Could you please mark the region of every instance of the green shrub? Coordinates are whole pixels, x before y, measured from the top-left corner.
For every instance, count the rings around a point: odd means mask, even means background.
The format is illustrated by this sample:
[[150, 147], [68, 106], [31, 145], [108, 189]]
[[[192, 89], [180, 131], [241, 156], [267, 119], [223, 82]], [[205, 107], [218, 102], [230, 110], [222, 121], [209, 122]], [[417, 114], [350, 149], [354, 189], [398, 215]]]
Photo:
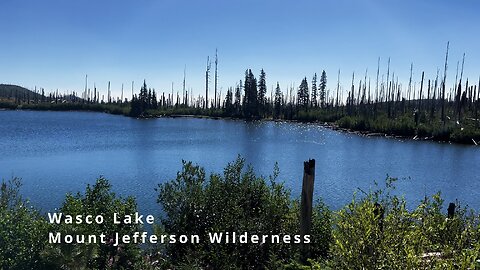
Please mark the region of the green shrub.
[[395, 179], [389, 178], [385, 189], [380, 189], [366, 193], [362, 198], [357, 199], [355, 195], [352, 202], [334, 214], [333, 225], [333, 240], [330, 259], [328, 265], [336, 269], [458, 269], [474, 269], [480, 256], [478, 252], [480, 246], [479, 237], [479, 217], [459, 206], [453, 218], [447, 218], [442, 212], [443, 201], [438, 193], [430, 198], [426, 197], [415, 210], [409, 211], [403, 198], [391, 194]]
[[92, 186], [88, 185], [84, 194], [67, 194], [59, 213], [73, 215], [102, 215], [106, 220], [101, 224], [51, 224], [19, 196], [20, 181], [15, 178], [8, 182], [3, 181], [0, 190], [0, 269], [209, 269], [480, 269], [480, 217], [471, 210], [456, 203], [456, 210], [454, 216], [447, 217], [443, 208], [444, 202], [439, 193], [424, 198], [417, 207], [408, 210], [405, 200], [394, 193], [396, 178], [387, 178], [385, 187], [381, 188], [376, 184], [375, 189], [354, 196], [351, 202], [338, 211], [330, 211], [322, 201], [317, 201], [313, 209], [310, 251], [311, 255], [306, 266], [299, 262], [299, 246], [295, 244], [279, 243], [249, 244], [213, 244], [208, 241], [208, 233], [232, 232], [262, 235], [296, 235], [299, 230], [299, 202], [291, 198], [289, 190], [277, 182], [278, 170], [276, 166], [272, 175], [268, 178], [256, 176], [252, 168], [245, 165], [245, 161], [239, 157], [236, 161], [227, 165], [222, 174], [212, 174], [207, 178], [204, 169], [189, 162], [183, 162], [183, 167], [174, 180], [158, 185], [158, 200], [165, 213], [154, 232], [170, 235], [199, 235], [202, 240], [198, 243], [152, 245], [142, 250], [138, 244], [125, 244], [115, 248], [111, 243], [75, 244], [47, 244], [47, 232], [60, 232], [66, 234], [131, 234], [142, 229], [137, 225], [112, 223], [113, 212], [121, 216], [136, 213], [136, 203], [132, 197], [122, 198], [114, 194], [108, 181], [102, 177]]
[[476, 141], [478, 143], [480, 143], [480, 130], [469, 126], [468, 126], [461, 128], [457, 128], [452, 132], [450, 137], [452, 141], [460, 143], [468, 144], [472, 144], [472, 139]]
[[[276, 261], [272, 256], [284, 262], [291, 260], [298, 257], [298, 245], [282, 243], [248, 244], [211, 244], [208, 240], [208, 232], [232, 232], [262, 235], [293, 235], [298, 234], [299, 226], [299, 218], [298, 203], [291, 201], [289, 191], [281, 184], [276, 181], [278, 170], [268, 179], [256, 176], [251, 167], [245, 167], [245, 161], [239, 157], [235, 162], [228, 164], [224, 171], [223, 175], [212, 174], [207, 181], [204, 169], [189, 162], [184, 162], [182, 171], [177, 174], [177, 178], [172, 181], [159, 185], [158, 190], [159, 194], [158, 201], [162, 206], [165, 213], [162, 223], [165, 233], [174, 234], [198, 235], [204, 240], [197, 244], [166, 245], [167, 256], [174, 263], [195, 258], [195, 263], [207, 268], [220, 269], [236, 267], [246, 269], [266, 267]], [[319, 204], [314, 212], [312, 253], [316, 256], [325, 256], [329, 249], [330, 219], [330, 213], [324, 204]]]
[[20, 179], [14, 178], [8, 182], [2, 181], [0, 189], [0, 269], [36, 269], [49, 268], [48, 264], [43, 257], [43, 253], [45, 249], [45, 236], [49, 230], [49, 225], [34, 208], [32, 208], [28, 202], [23, 200], [19, 193], [21, 185]]
[[136, 269], [144, 262], [141, 256], [141, 251], [138, 244], [121, 244], [117, 246], [112, 245], [115, 233], [121, 235], [131, 235], [136, 231], [140, 231], [141, 228], [136, 224], [113, 224], [113, 213], [117, 213], [120, 218], [126, 215], [132, 215], [137, 211], [135, 199], [133, 197], [121, 198], [111, 191], [111, 185], [107, 179], [100, 177], [93, 186], [88, 185], [84, 194], [67, 194], [64, 202], [59, 211], [64, 215], [82, 215], [103, 216], [104, 220], [101, 224], [94, 223], [90, 224], [83, 223], [79, 224], [70, 224], [60, 223], [53, 226], [53, 232], [59, 232], [63, 235], [67, 234], [76, 235], [95, 235], [106, 234], [106, 243], [102, 243], [98, 240], [97, 243], [56, 243], [51, 245], [48, 255], [51, 261], [55, 261], [58, 268], [72, 268], [76, 269], [81, 268], [106, 269]]

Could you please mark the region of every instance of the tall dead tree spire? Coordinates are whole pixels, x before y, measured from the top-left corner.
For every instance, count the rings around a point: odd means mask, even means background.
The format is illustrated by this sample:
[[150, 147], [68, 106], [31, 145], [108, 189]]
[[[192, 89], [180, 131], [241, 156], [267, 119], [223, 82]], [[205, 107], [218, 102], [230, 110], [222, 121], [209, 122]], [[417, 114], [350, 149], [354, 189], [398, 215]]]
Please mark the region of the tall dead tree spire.
[[132, 99], [133, 101], [134, 93], [134, 81], [132, 81], [131, 85]]
[[207, 56], [206, 73], [205, 81], [206, 85], [206, 92], [204, 105], [204, 109], [207, 109], [208, 107], [208, 94], [209, 76], [211, 66], [211, 62], [210, 61], [209, 56]]
[[174, 95], [173, 97], [174, 93], [174, 82], [172, 82], [171, 85], [171, 98], [170, 100], [171, 104], [170, 104], [173, 108], [174, 104]]
[[110, 85], [110, 81], [108, 81], [108, 86], [107, 97], [108, 95], [107, 100], [108, 101], [106, 102], [111, 103], [111, 96]]
[[186, 92], [186, 64], [184, 67], [183, 85], [183, 92], [182, 101], [183, 105], [186, 105], [187, 101]]
[[387, 75], [386, 82], [387, 86], [386, 84], [387, 90], [386, 88], [387, 94], [385, 96], [385, 102], [389, 101], [388, 100], [388, 96], [389, 84], [390, 66], [390, 57], [388, 58], [387, 71]]
[[378, 102], [378, 95], [379, 79], [380, 63], [380, 58], [379, 56], [377, 63], [377, 67], [376, 80], [375, 97], [375, 102]]
[[[456, 95], [455, 99], [457, 114], [457, 121], [460, 121], [461, 112], [462, 94], [461, 86], [463, 77], [463, 73], [465, 57], [465, 53], [464, 52], [462, 62], [460, 79], [459, 84], [455, 86], [456, 91], [455, 95]], [[466, 86], [465, 91], [468, 91], [468, 89]], [[467, 87], [468, 85], [468, 78], [467, 80]]]
[[214, 106], [216, 109], [219, 104], [217, 104], [217, 83], [218, 75], [217, 77], [218, 59], [218, 52], [216, 48], [215, 59], [215, 70], [214, 87], [215, 94], [214, 96], [215, 100], [214, 102]]
[[85, 100], [85, 96], [87, 92], [88, 79], [88, 75], [86, 73], [85, 80], [85, 87], [84, 94], [84, 98]]
[[410, 75], [408, 88], [407, 99], [410, 100], [411, 96], [412, 86], [411, 88], [412, 84], [413, 68], [413, 61], [411, 64], [410, 71]]
[[445, 123], [445, 88], [447, 72], [448, 56], [449, 46], [449, 42], [448, 40], [447, 44], [445, 61], [444, 70], [444, 76], [442, 84], [442, 100], [441, 117], [443, 122]]
[[340, 106], [339, 105], [339, 88], [340, 72], [340, 68], [338, 71], [337, 82], [336, 97], [336, 107]]

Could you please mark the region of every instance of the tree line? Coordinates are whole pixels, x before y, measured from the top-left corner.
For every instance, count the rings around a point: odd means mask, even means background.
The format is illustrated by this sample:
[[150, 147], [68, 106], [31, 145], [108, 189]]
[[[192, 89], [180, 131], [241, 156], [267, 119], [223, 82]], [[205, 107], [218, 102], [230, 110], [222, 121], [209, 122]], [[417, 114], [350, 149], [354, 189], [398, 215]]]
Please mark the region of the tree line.
[[[311, 78], [304, 77], [299, 85], [281, 86], [278, 81], [273, 84], [270, 93], [267, 89], [267, 75], [265, 70], [261, 69], [256, 77], [251, 69], [247, 69], [240, 80], [223, 94], [218, 89], [218, 56], [215, 54], [214, 96], [209, 98], [211, 61], [208, 57], [205, 74], [205, 95], [194, 96], [193, 91], [186, 88], [186, 76], [184, 70], [183, 91], [174, 91], [173, 84], [171, 91], [158, 92], [154, 89], [148, 88], [145, 79], [138, 94], [134, 94], [134, 82], [132, 82], [132, 95], [130, 101], [125, 96], [122, 84], [121, 97], [113, 97], [108, 83], [107, 99], [94, 87], [92, 92], [87, 86], [87, 75], [85, 79], [85, 89], [79, 98], [76, 92], [61, 95], [58, 91], [46, 95], [43, 89], [34, 92], [10, 90], [7, 100], [13, 100], [13, 105], [0, 100], [0, 107], [9, 107], [68, 109], [70, 107], [114, 112], [136, 117], [152, 117], [166, 115], [196, 115], [239, 118], [250, 120], [263, 119], [329, 122], [336, 127], [358, 131], [436, 140], [476, 144], [480, 141], [480, 79], [476, 84], [463, 77], [464, 55], [461, 66], [458, 61], [454, 84], [448, 85], [447, 80], [449, 43], [447, 43], [443, 72], [438, 69], [434, 77], [422, 72], [419, 78], [415, 79], [413, 75], [413, 62], [410, 67], [410, 77], [407, 84], [403, 84], [392, 70], [388, 58], [386, 70], [381, 75], [379, 58], [376, 72], [372, 81], [367, 69], [362, 77], [353, 72], [350, 85], [346, 87], [340, 84], [340, 69], [337, 74], [336, 83], [327, 84], [327, 74], [324, 69], [318, 78], [315, 72]], [[94, 107], [99, 104], [106, 106]]]

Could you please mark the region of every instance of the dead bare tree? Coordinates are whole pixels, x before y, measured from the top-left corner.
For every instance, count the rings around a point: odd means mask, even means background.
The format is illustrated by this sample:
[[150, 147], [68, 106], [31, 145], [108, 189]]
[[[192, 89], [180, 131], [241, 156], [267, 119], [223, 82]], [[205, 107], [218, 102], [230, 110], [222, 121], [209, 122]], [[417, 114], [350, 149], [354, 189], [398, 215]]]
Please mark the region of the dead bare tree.
[[422, 98], [423, 86], [424, 76], [424, 72], [422, 72], [422, 76], [420, 88], [419, 97], [419, 111], [421, 110], [422, 104]]
[[182, 101], [183, 105], [186, 105], [187, 101], [186, 92], [186, 66], [185, 64], [184, 69], [183, 84], [183, 88]]
[[215, 90], [214, 99], [215, 99], [214, 104], [214, 108], [217, 108], [219, 104], [217, 104], [217, 86], [218, 74], [217, 76], [218, 68], [218, 52], [216, 48], [215, 57], [215, 70], [214, 87], [214, 92]]
[[442, 84], [442, 95], [441, 100], [442, 104], [441, 113], [441, 118], [444, 124], [445, 124], [445, 90], [447, 71], [448, 56], [449, 46], [449, 42], [447, 42], [446, 55], [445, 59], [444, 72], [444, 76]]
[[206, 73], [205, 81], [206, 85], [206, 92], [204, 105], [204, 109], [207, 109], [208, 107], [208, 92], [209, 78], [211, 66], [211, 62], [210, 61], [209, 56], [207, 56]]

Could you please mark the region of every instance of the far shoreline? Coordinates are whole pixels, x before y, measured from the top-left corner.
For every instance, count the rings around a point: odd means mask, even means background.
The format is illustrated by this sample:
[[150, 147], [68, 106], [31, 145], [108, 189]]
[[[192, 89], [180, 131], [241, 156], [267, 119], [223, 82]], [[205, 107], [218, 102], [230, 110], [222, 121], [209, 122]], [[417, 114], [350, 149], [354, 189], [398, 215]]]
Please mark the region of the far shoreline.
[[244, 118], [225, 116], [214, 116], [199, 114], [164, 114], [148, 115], [137, 117], [131, 116], [127, 114], [118, 113], [114, 113], [107, 110], [103, 111], [75, 109], [71, 110], [59, 110], [27, 108], [20, 108], [0, 108], [0, 111], [34, 111], [57, 112], [80, 112], [103, 113], [111, 115], [116, 115], [136, 119], [142, 119], [146, 120], [150, 119], [167, 118], [191, 118], [202, 119], [219, 120], [236, 121], [253, 122], [257, 121], [272, 122], [297, 123], [305, 123], [316, 124], [320, 126], [337, 132], [351, 134], [363, 137], [383, 137], [389, 139], [399, 139], [415, 141], [426, 141], [446, 144], [478, 146], [478, 142], [472, 139], [472, 143], [469, 144], [452, 141], [438, 140], [432, 137], [409, 136], [397, 135], [393, 133], [386, 133], [345, 128], [341, 127], [335, 122], [327, 122], [316, 120], [310, 121], [306, 120], [286, 119], [274, 119], [270, 117], [266, 118], [253, 119], [249, 120]]

